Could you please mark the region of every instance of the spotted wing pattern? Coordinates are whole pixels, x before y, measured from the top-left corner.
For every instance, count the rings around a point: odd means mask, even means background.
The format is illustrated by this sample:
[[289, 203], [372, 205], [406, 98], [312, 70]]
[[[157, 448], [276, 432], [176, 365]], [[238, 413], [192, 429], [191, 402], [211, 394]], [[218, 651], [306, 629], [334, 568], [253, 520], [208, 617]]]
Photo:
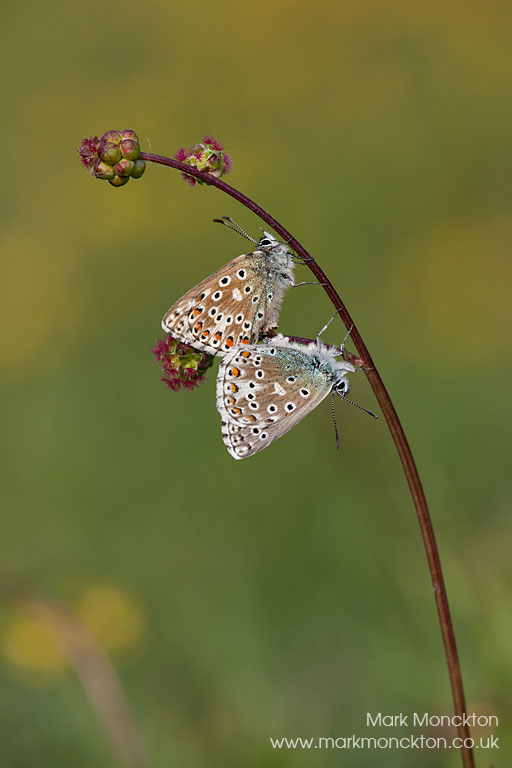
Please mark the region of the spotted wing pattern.
[[249, 254], [241, 255], [222, 267], [189, 291], [167, 311], [162, 321], [163, 329], [179, 340], [209, 354], [222, 356], [238, 345], [247, 345], [257, 341], [263, 332], [276, 326], [281, 303], [286, 287], [293, 284], [293, 266], [288, 247], [273, 239], [273, 246], [266, 248], [260, 248]]
[[307, 347], [298, 349], [287, 344], [272, 341], [271, 343], [245, 346], [236, 348], [222, 360], [217, 377], [217, 407], [222, 419], [222, 434], [225, 445], [233, 458], [240, 459], [253, 455], [269, 445], [289, 430], [319, 404], [331, 391], [334, 382], [331, 373], [318, 366], [312, 351]]

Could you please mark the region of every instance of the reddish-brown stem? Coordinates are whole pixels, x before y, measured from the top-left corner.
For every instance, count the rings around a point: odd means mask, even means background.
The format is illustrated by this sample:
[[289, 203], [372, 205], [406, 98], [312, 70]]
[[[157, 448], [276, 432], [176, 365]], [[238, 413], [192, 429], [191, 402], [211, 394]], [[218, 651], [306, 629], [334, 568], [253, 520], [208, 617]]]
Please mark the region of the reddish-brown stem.
[[[428, 561], [448, 667], [455, 712], [459, 717], [458, 735], [463, 742], [470, 738], [469, 729], [464, 722], [466, 707], [460, 665], [444, 579], [437, 545], [425, 496], [416, 466], [405, 434], [386, 388], [362, 338], [349, 313], [334, 287], [318, 264], [295, 238], [278, 222], [262, 208], [245, 195], [211, 174], [201, 172], [174, 159], [148, 153], [140, 153], [143, 159], [175, 168], [218, 188], [251, 210], [284, 239], [309, 268], [323, 287], [347, 329], [351, 329], [351, 338], [356, 348], [367, 377], [380, 406], [396, 446], [415, 506]], [[473, 752], [470, 746], [462, 746], [461, 751], [463, 768], [474, 768]]]

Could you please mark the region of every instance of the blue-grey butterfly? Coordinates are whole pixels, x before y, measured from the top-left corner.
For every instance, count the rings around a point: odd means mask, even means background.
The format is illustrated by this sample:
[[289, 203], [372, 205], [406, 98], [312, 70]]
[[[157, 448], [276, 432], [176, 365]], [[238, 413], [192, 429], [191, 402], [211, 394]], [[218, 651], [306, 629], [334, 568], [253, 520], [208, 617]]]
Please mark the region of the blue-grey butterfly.
[[360, 369], [348, 362], [335, 360], [342, 350], [329, 347], [318, 340], [307, 345], [297, 344], [279, 335], [264, 344], [239, 346], [226, 355], [221, 362], [217, 378], [217, 407], [222, 419], [222, 434], [225, 445], [233, 458], [240, 459], [248, 457], [267, 447], [301, 420], [331, 393], [339, 395], [345, 399], [350, 387], [346, 374]]
[[[292, 250], [266, 230], [259, 241], [254, 240], [236, 225], [241, 233], [257, 245], [256, 251], [235, 258], [191, 289], [167, 311], [162, 321], [162, 328], [180, 341], [209, 354], [222, 356], [240, 344], [247, 345], [257, 342], [262, 334], [277, 326], [279, 312], [286, 288], [294, 285]], [[231, 219], [224, 217], [233, 224]]]

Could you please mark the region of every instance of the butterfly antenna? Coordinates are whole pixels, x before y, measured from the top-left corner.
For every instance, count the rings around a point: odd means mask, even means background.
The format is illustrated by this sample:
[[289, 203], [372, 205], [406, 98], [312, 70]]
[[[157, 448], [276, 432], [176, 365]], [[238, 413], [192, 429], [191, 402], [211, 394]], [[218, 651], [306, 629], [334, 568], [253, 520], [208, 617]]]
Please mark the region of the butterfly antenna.
[[220, 223], [226, 226], [244, 237], [253, 243], [258, 244], [258, 241], [253, 238], [238, 224], [231, 217], [223, 216], [217, 219], [212, 219], [216, 223]]
[[345, 396], [341, 394], [341, 398], [346, 401], [352, 405], [357, 407], [365, 412], [374, 418], [377, 419], [378, 417], [375, 413], [369, 410], [357, 403], [351, 400]]
[[336, 447], [338, 451], [339, 449], [340, 443], [339, 439], [339, 435], [337, 427], [335, 413], [334, 396], [334, 392], [331, 393], [331, 399], [332, 397], [331, 403], [332, 415], [335, 433], [336, 443]]

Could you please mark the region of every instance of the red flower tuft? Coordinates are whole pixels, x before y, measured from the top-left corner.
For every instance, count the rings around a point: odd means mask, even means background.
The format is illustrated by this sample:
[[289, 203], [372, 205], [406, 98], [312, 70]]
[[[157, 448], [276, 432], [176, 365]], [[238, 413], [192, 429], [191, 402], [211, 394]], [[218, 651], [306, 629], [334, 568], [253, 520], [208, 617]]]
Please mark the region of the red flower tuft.
[[196, 183], [196, 179], [188, 174], [187, 174], [183, 172], [181, 175], [183, 180], [188, 183], [191, 187], [194, 187]]
[[98, 150], [100, 142], [97, 136], [89, 138], [85, 138], [78, 150], [81, 161], [85, 167], [92, 170], [95, 164], [98, 160]]
[[199, 352], [193, 348], [174, 339], [170, 334], [163, 339], [158, 339], [155, 346], [151, 351], [155, 356], [155, 363], [159, 363], [163, 374], [162, 379], [166, 386], [173, 391], [184, 389], [191, 390], [205, 379], [204, 374], [213, 361], [212, 356]]
[[213, 135], [205, 134], [201, 138], [202, 143], [209, 145], [213, 149], [217, 151], [224, 151], [224, 145], [216, 139]]

